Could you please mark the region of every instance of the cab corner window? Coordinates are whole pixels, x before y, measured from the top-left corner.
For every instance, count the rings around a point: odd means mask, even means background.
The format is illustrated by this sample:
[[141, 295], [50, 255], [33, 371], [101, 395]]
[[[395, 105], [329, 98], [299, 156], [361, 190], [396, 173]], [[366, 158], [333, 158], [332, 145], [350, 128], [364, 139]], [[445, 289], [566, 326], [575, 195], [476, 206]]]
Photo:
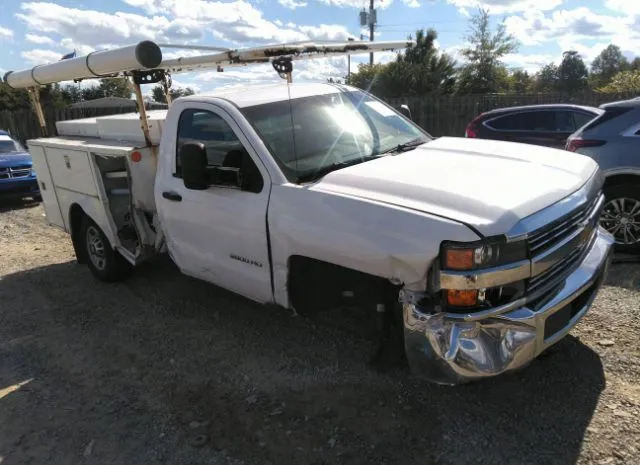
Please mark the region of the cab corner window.
[[176, 149], [176, 156], [175, 173], [177, 177], [181, 177], [180, 149], [183, 144], [191, 142], [201, 142], [205, 147], [209, 167], [226, 167], [239, 169], [242, 182], [242, 190], [258, 193], [263, 189], [263, 178], [256, 165], [233, 130], [223, 118], [210, 111], [195, 109], [187, 109], [182, 112], [179, 119]]

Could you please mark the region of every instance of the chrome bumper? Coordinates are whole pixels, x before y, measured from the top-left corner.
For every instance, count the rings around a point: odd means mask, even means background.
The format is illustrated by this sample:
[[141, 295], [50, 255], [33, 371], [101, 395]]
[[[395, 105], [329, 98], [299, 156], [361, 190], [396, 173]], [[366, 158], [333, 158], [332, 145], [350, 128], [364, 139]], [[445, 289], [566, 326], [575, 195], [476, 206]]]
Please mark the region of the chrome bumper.
[[460, 315], [434, 311], [421, 303], [416, 297], [403, 293], [401, 297], [403, 308], [405, 348], [409, 364], [415, 375], [435, 383], [453, 385], [493, 376], [525, 367], [543, 351], [563, 338], [579, 321], [589, 309], [606, 275], [611, 261], [613, 240], [602, 228], [598, 228], [595, 239], [577, 267], [557, 287], [554, 295], [548, 295], [533, 302], [526, 302], [523, 306], [504, 313], [489, 314], [477, 321]]

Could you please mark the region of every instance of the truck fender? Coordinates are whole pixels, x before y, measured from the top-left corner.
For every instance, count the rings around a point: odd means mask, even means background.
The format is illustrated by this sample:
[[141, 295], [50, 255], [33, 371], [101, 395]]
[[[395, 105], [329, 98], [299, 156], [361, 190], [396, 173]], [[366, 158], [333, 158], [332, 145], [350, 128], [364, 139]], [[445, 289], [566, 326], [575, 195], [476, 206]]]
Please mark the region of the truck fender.
[[[279, 306], [290, 307], [290, 275], [310, 272], [314, 275], [321, 274], [318, 283], [312, 279], [297, 279], [297, 283], [310, 283], [316, 287], [324, 280], [335, 281], [340, 274], [337, 270], [348, 271], [348, 279], [354, 276], [368, 276], [370, 282], [387, 282], [409, 290], [422, 291], [426, 289], [429, 270], [439, 255], [442, 241], [447, 240], [464, 242], [478, 240], [480, 236], [462, 223], [422, 212], [360, 199], [305, 189], [274, 186], [268, 214], [273, 273], [274, 300]], [[297, 262], [298, 266], [291, 268]]]

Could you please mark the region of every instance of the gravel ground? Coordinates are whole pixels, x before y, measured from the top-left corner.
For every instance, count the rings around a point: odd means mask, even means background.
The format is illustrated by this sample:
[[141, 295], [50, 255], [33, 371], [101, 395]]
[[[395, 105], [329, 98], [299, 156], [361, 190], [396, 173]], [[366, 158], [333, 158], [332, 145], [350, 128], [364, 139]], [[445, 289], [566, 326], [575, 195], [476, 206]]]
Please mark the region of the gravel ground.
[[550, 353], [520, 373], [460, 387], [439, 387], [414, 380], [403, 367], [382, 373], [366, 366], [370, 343], [353, 331], [258, 306], [218, 288], [183, 276], [165, 258], [139, 269], [127, 283], [108, 285], [95, 281], [86, 268], [75, 264], [69, 239], [63, 232], [45, 225], [40, 205], [13, 204], [0, 207], [0, 463], [6, 464], [147, 464], [154, 463], [223, 464], [469, 464], [640, 464], [640, 265], [616, 265], [589, 315]]

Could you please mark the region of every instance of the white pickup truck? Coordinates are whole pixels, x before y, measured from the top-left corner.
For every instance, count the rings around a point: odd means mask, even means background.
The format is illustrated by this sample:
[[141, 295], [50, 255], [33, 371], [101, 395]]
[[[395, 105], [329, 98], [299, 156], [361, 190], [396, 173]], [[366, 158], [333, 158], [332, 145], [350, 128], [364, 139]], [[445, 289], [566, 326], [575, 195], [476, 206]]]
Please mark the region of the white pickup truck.
[[137, 263], [166, 250], [183, 273], [219, 285], [255, 301], [285, 307], [303, 313], [355, 303], [402, 325], [406, 358], [415, 374], [440, 384], [457, 384], [522, 368], [568, 333], [588, 311], [607, 272], [613, 238], [598, 225], [603, 178], [596, 163], [587, 157], [536, 146], [496, 141], [443, 137], [435, 139], [402, 114], [364, 91], [343, 85], [284, 83], [264, 86], [252, 86], [176, 99], [168, 110], [146, 114], [149, 130], [145, 141], [134, 113], [56, 123], [59, 136], [29, 140], [48, 222], [70, 232], [78, 261], [86, 264], [96, 277], [109, 282], [124, 278]]

